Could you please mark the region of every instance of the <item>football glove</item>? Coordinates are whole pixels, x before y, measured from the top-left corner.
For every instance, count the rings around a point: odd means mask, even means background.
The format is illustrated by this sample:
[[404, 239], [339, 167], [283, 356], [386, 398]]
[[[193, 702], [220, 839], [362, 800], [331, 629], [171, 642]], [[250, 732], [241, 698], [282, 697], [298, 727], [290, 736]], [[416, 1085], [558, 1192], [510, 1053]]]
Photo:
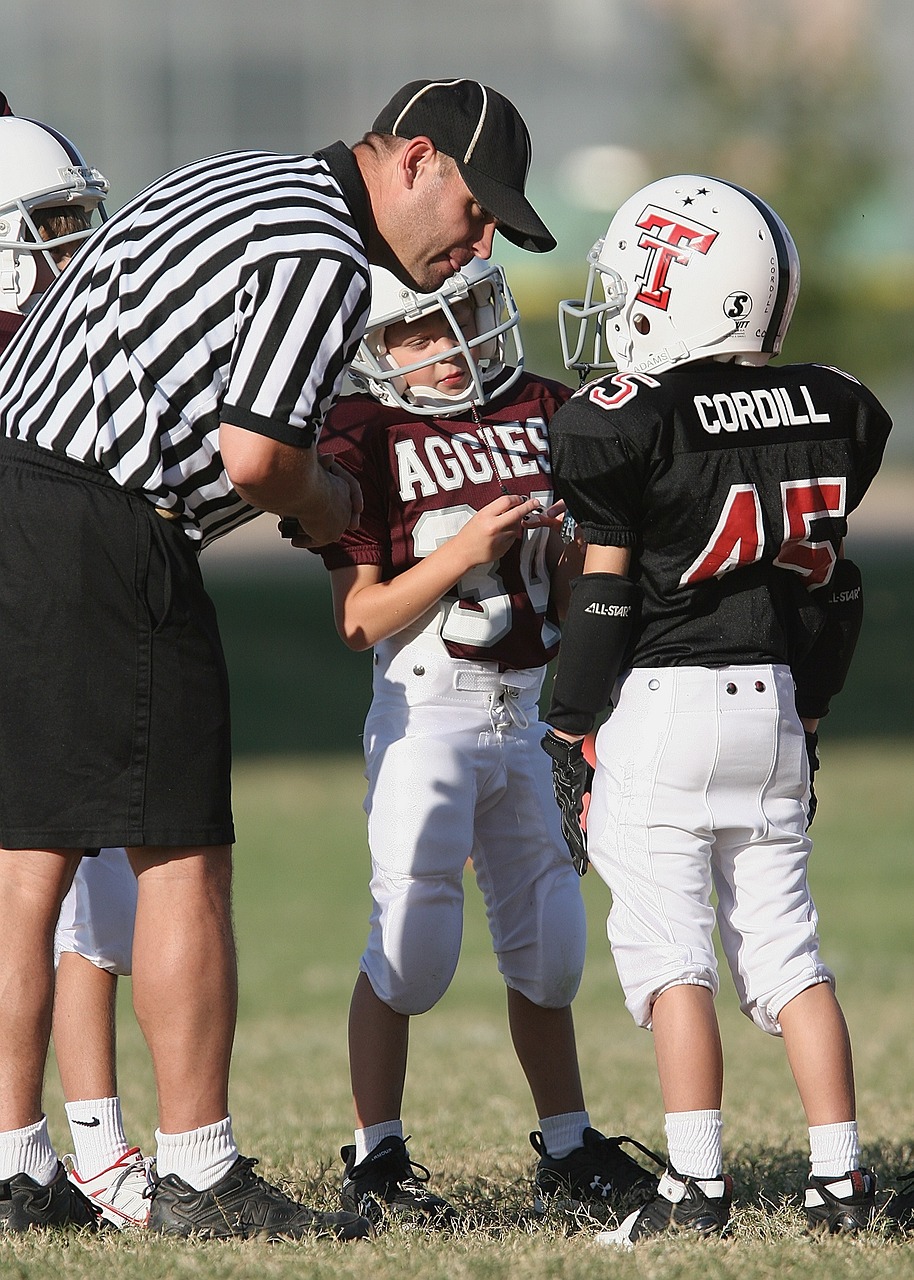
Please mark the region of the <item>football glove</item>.
[[818, 748], [818, 732], [805, 731], [805, 738], [806, 749], [809, 766], [810, 794], [807, 818], [807, 829], [811, 826], [817, 810], [817, 798], [814, 785], [815, 775], [819, 767]]
[[585, 797], [589, 797], [592, 785], [594, 770], [583, 754], [584, 739], [574, 742], [565, 740], [549, 729], [541, 741], [542, 747], [551, 758], [553, 789], [561, 814], [562, 832], [578, 875], [583, 877], [589, 865], [585, 830], [582, 826]]

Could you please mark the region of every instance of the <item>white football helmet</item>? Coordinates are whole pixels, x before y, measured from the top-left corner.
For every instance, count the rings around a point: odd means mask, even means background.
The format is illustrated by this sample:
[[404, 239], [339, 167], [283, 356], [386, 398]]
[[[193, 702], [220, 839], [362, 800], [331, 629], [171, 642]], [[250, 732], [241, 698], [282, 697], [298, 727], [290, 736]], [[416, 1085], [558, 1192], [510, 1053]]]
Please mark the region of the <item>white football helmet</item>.
[[26, 310], [35, 288], [38, 253], [43, 255], [56, 275], [60, 272], [51, 250], [91, 235], [91, 229], [55, 239], [42, 240], [32, 215], [35, 210], [68, 206], [83, 209], [90, 216], [97, 208], [104, 219], [103, 201], [109, 189], [108, 181], [95, 169], [88, 167], [72, 143], [47, 125], [11, 115], [0, 116], [0, 310], [19, 312]]
[[[372, 300], [366, 331], [349, 371], [354, 384], [390, 407], [398, 406], [415, 415], [444, 416], [482, 405], [496, 391], [499, 395], [516, 381], [523, 369], [524, 355], [517, 308], [501, 266], [477, 258], [448, 280], [435, 293], [421, 294], [405, 286], [388, 270], [372, 266]], [[393, 323], [413, 321], [440, 310], [454, 334], [454, 347], [403, 367], [394, 363], [385, 346], [385, 328]], [[467, 388], [450, 396], [434, 387], [415, 385], [407, 387], [403, 375], [457, 355], [464, 356], [472, 378]], [[465, 334], [454, 315], [453, 306], [468, 299], [475, 313], [474, 334]], [[511, 347], [506, 361], [506, 341]]]
[[591, 249], [585, 299], [559, 302], [559, 325], [565, 366], [582, 370], [615, 368], [624, 372], [657, 373], [681, 363], [710, 357], [762, 365], [779, 352], [794, 310], [800, 281], [799, 259], [793, 239], [778, 215], [760, 198], [730, 182], [698, 175], [680, 175], [660, 179], [641, 189], [620, 207], [604, 236]]

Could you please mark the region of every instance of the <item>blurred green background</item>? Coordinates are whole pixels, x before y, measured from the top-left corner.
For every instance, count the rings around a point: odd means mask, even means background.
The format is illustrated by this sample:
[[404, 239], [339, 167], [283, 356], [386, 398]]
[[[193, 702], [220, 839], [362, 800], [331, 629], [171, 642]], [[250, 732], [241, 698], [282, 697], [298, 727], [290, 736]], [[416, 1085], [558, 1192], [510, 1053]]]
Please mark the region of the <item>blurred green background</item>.
[[[300, 755], [359, 751], [361, 730], [371, 691], [371, 654], [346, 650], [333, 628], [328, 578], [308, 557], [300, 573], [284, 568], [208, 573], [208, 585], [219, 612], [232, 682], [235, 756], [263, 753]], [[914, 548], [867, 540], [853, 549], [865, 577], [866, 617], [852, 672], [822, 729], [822, 739], [914, 737]]]

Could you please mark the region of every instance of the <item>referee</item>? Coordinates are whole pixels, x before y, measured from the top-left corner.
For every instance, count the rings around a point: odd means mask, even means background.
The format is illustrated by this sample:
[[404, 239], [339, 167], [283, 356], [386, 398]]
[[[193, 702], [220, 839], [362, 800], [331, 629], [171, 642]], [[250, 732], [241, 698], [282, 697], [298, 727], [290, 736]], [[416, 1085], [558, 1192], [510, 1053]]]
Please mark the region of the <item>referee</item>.
[[0, 361], [0, 953], [0, 1229], [94, 1224], [94, 1211], [68, 1179], [50, 1141], [41, 1095], [53, 995], [52, 939], [58, 909], [80, 858], [105, 846], [126, 845], [139, 882], [133, 965], [134, 1004], [153, 1059], [160, 1111], [150, 1228], [179, 1235], [354, 1238], [370, 1230], [361, 1217], [308, 1210], [258, 1177], [235, 1145], [228, 1108], [228, 1079], [237, 1001], [236, 963], [230, 913], [232, 824], [227, 678], [216, 619], [199, 574], [200, 548], [264, 510], [294, 519], [316, 545], [330, 542], [358, 524], [362, 496], [348, 472], [317, 460], [316, 438], [364, 329], [370, 300], [370, 264], [385, 266], [412, 288], [430, 293], [475, 256], [489, 257], [495, 228], [524, 249], [547, 252], [556, 243], [523, 195], [531, 156], [527, 126], [508, 99], [473, 80], [415, 81], [398, 90], [364, 138], [351, 148], [338, 142], [308, 157], [237, 151], [183, 167], [150, 186], [95, 232], [35, 309]]

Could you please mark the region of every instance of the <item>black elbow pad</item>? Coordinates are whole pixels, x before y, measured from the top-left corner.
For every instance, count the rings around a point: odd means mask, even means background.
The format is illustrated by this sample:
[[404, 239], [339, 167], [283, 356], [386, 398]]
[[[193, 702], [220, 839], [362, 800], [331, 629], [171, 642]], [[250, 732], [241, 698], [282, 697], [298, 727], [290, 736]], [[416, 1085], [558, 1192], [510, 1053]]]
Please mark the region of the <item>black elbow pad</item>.
[[864, 605], [861, 573], [857, 565], [850, 559], [837, 560], [830, 582], [823, 590], [827, 592], [825, 621], [811, 649], [793, 669], [798, 714], [805, 718], [821, 718], [828, 713], [830, 699], [842, 690], [851, 664], [863, 619]]
[[640, 617], [641, 590], [630, 580], [615, 574], [595, 573], [581, 575], [573, 581], [568, 612], [563, 626], [558, 665], [546, 722], [567, 733], [588, 733], [598, 716], [607, 706], [634, 629]]

